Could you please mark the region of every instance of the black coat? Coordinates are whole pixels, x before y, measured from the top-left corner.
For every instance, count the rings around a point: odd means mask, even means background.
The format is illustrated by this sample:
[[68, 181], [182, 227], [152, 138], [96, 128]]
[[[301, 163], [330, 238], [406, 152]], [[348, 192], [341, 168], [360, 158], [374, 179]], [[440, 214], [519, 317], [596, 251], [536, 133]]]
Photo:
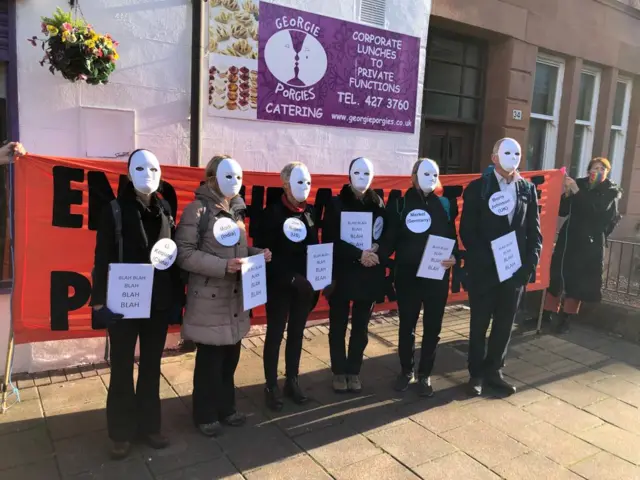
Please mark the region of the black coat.
[[[449, 220], [447, 213], [439, 197], [434, 192], [426, 195], [412, 187], [408, 190], [403, 198], [399, 198], [389, 205], [388, 209], [393, 250], [395, 251], [395, 273], [415, 277], [417, 273], [424, 251], [430, 235], [434, 235], [457, 240], [455, 222]], [[424, 210], [428, 212], [431, 218], [431, 226], [425, 233], [414, 233], [406, 226], [406, 218], [409, 213], [416, 209]], [[455, 257], [458, 253], [457, 244], [453, 253]], [[449, 279], [449, 269], [444, 278]]]
[[[173, 238], [175, 231], [175, 225], [172, 212], [166, 212], [166, 203], [161, 202], [156, 194], [152, 195], [149, 208], [141, 203], [130, 181], [123, 189], [117, 199], [121, 210], [123, 254], [122, 263], [150, 263], [150, 254], [153, 247], [158, 240], [165, 238]], [[97, 231], [96, 238], [91, 305], [106, 305], [109, 263], [119, 263], [118, 246], [115, 231], [115, 222], [111, 206], [107, 204], [104, 208]], [[166, 270], [155, 270], [154, 275], [152, 301], [152, 309], [159, 311], [174, 309], [183, 299], [184, 292], [177, 263]]]
[[464, 266], [467, 276], [467, 290], [486, 291], [499, 284], [499, 280], [490, 242], [515, 230], [524, 272], [530, 277], [534, 274], [539, 261], [542, 244], [542, 236], [539, 217], [537, 193], [534, 185], [523, 179], [516, 181], [517, 199], [512, 223], [509, 224], [508, 217], [495, 215], [489, 208], [489, 200], [492, 195], [501, 190], [494, 172], [491, 167], [478, 179], [471, 182], [463, 193], [464, 204], [460, 224], [460, 236], [466, 250]]
[[[297, 274], [306, 278], [307, 250], [308, 245], [319, 244], [317, 228], [314, 221], [314, 211], [312, 205], [307, 205], [305, 211], [300, 213], [294, 212], [285, 206], [281, 197], [278, 200], [267, 207], [261, 219], [260, 238], [258, 246], [262, 248], [269, 248], [272, 253], [272, 260], [267, 266], [268, 284], [272, 285], [284, 282], [290, 284], [293, 278]], [[289, 239], [284, 233], [283, 227], [286, 220], [293, 217], [301, 220], [305, 225], [307, 232], [305, 239], [299, 242], [295, 242]]]
[[[350, 185], [345, 185], [339, 194], [327, 205], [323, 222], [322, 239], [323, 243], [334, 243], [334, 255], [332, 295], [336, 295], [351, 300], [373, 301], [380, 299], [384, 294], [386, 267], [390, 253], [389, 231], [383, 199], [370, 188], [362, 198], [357, 198]], [[380, 265], [373, 267], [364, 267], [360, 261], [363, 251], [350, 243], [341, 240], [340, 236], [341, 212], [371, 212], [374, 225], [378, 217], [382, 217], [383, 227], [381, 237], [371, 240], [379, 245], [378, 256], [380, 260]]]
[[591, 189], [587, 178], [580, 178], [575, 181], [580, 189], [576, 194], [561, 197], [559, 216], [567, 218], [560, 231], [552, 258], [549, 292], [555, 296], [560, 296], [564, 290], [567, 296], [578, 300], [597, 302], [601, 300], [601, 289], [606, 241], [620, 219], [618, 208], [618, 201], [621, 195], [621, 189], [608, 179]]

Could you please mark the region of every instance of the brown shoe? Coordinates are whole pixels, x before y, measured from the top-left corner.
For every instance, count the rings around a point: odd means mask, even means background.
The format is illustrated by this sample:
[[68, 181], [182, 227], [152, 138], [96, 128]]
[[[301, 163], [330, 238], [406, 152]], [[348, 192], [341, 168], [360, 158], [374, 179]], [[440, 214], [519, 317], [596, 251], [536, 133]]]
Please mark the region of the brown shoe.
[[160, 433], [156, 433], [154, 434], [149, 434], [143, 437], [143, 441], [152, 448], [158, 450], [164, 449], [168, 447], [170, 443], [169, 439]]
[[131, 442], [117, 442], [113, 441], [111, 449], [110, 454], [112, 460], [121, 460], [125, 458], [130, 454], [131, 448]]

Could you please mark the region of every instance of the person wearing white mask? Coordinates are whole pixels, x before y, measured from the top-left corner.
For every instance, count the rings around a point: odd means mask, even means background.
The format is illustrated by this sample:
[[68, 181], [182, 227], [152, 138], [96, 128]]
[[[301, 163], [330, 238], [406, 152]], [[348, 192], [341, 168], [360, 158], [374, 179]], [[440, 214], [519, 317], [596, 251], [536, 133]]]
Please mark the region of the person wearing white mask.
[[[482, 395], [484, 385], [506, 395], [514, 394], [517, 388], [503, 379], [502, 370], [507, 353], [516, 312], [525, 287], [533, 278], [539, 261], [542, 245], [537, 192], [535, 186], [521, 177], [517, 170], [522, 157], [520, 144], [512, 138], [503, 138], [496, 143], [493, 149], [492, 160], [493, 165], [485, 171], [482, 177], [470, 183], [463, 193], [464, 204], [460, 225], [460, 236], [465, 248], [465, 271], [467, 275], [466, 287], [468, 292], [471, 311], [468, 365], [471, 378], [468, 385], [469, 394], [475, 396]], [[516, 237], [522, 266], [509, 278], [501, 282], [492, 249], [492, 241], [514, 232]], [[486, 333], [491, 322], [491, 331], [487, 346]]]
[[[327, 206], [323, 221], [322, 242], [334, 244], [334, 283], [324, 291], [330, 303], [330, 329], [329, 338], [334, 391], [339, 393], [350, 392], [359, 393], [362, 389], [360, 373], [364, 353], [368, 340], [368, 325], [376, 301], [384, 298], [386, 267], [390, 253], [387, 235], [385, 206], [383, 199], [370, 188], [374, 177], [374, 169], [370, 160], [360, 157], [351, 162], [349, 169], [349, 182]], [[353, 217], [353, 213], [364, 219], [362, 235], [352, 236], [345, 220]], [[352, 328], [347, 352], [345, 338], [350, 312]]]
[[[159, 392], [161, 359], [169, 323], [175, 323], [172, 313], [182, 309], [184, 291], [177, 266], [172, 263], [166, 268], [154, 270], [151, 314], [150, 318], [122, 320], [124, 315], [112, 312], [106, 305], [109, 265], [116, 263], [145, 264], [153, 263], [152, 250], [162, 240], [172, 239], [175, 230], [174, 215], [168, 203], [157, 194], [161, 184], [161, 167], [155, 155], [147, 150], [136, 150], [129, 156], [128, 167], [129, 181], [110, 204], [106, 206], [97, 229], [92, 292], [92, 326], [96, 329], [107, 328], [110, 341], [110, 363], [111, 371], [107, 401], [107, 423], [109, 436], [113, 443], [111, 453], [113, 459], [122, 459], [128, 455], [133, 441], [140, 438], [154, 448], [165, 448], [170, 442], [161, 433], [161, 412]], [[135, 347], [139, 339], [140, 353], [137, 385], [135, 389], [133, 375]]]
[[304, 404], [309, 400], [299, 385], [298, 377], [304, 330], [309, 314], [319, 298], [307, 278], [307, 247], [318, 243], [318, 234], [314, 208], [307, 202], [311, 189], [311, 176], [306, 166], [299, 162], [292, 162], [283, 167], [280, 175], [284, 193], [266, 208], [260, 221], [261, 228], [258, 243], [261, 247], [270, 249], [273, 253], [272, 260], [267, 269], [267, 328], [263, 356], [265, 379], [265, 399], [267, 407], [277, 412], [283, 408], [282, 396], [278, 384], [278, 364], [280, 348], [286, 326], [287, 334], [285, 356], [285, 381], [283, 394], [297, 404]]
[[[408, 189], [403, 198], [397, 198], [389, 207], [390, 226], [393, 249], [395, 253], [394, 282], [397, 298], [399, 317], [399, 340], [398, 351], [401, 368], [395, 387], [396, 391], [406, 391], [418, 374], [418, 392], [420, 396], [431, 397], [433, 393], [430, 377], [433, 368], [449, 291], [450, 269], [456, 263], [457, 247], [454, 247], [454, 255], [441, 262], [447, 270], [442, 280], [422, 278], [417, 276], [425, 248], [431, 235], [457, 240], [455, 221], [457, 209], [452, 213], [449, 200], [436, 194], [436, 189], [440, 188], [438, 164], [430, 159], [419, 159], [412, 168], [412, 187]], [[423, 332], [420, 361], [416, 373], [414, 364], [415, 350], [415, 330], [422, 309], [423, 315]]]
[[197, 347], [193, 384], [193, 421], [203, 435], [216, 437], [221, 431], [221, 425], [240, 426], [246, 422], [246, 416], [236, 411], [234, 375], [239, 361], [242, 339], [250, 329], [250, 315], [243, 307], [241, 267], [245, 257], [264, 253], [266, 262], [271, 261], [271, 251], [248, 246], [245, 228], [246, 205], [240, 195], [243, 173], [239, 163], [228, 156], [214, 156], [205, 169], [205, 182], [196, 191], [196, 199], [184, 209], [176, 234], [178, 249], [177, 263], [188, 274], [187, 297], [182, 333], [184, 339], [194, 341]]

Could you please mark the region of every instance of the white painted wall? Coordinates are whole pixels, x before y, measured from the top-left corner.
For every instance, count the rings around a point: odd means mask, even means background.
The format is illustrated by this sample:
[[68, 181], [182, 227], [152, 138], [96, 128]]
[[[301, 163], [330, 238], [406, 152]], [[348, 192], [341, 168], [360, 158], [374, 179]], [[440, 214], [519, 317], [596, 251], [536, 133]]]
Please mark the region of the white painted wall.
[[[20, 138], [30, 151], [47, 155], [86, 157], [88, 141], [82, 123], [82, 107], [110, 108], [135, 111], [135, 148], [150, 148], [167, 164], [189, 165], [189, 144], [191, 17], [191, 0], [93, 0], [80, 2], [85, 18], [100, 32], [109, 33], [120, 43], [118, 67], [108, 85], [99, 87], [70, 83], [59, 75], [53, 76], [38, 64], [43, 52], [24, 41], [18, 41], [18, 66]], [[215, 153], [229, 153], [239, 160], [246, 170], [277, 171], [286, 163], [295, 160], [304, 161], [313, 173], [345, 173], [352, 158], [365, 155], [373, 160], [379, 174], [395, 174], [409, 171], [418, 154], [419, 127], [413, 135], [279, 123], [248, 121], [208, 117], [205, 110], [202, 165]], [[37, 371], [99, 360], [103, 352], [103, 339], [38, 343], [17, 348], [15, 371]], [[387, 0], [386, 15], [388, 29], [421, 37], [421, 65], [416, 125], [420, 125], [426, 42], [431, 0]], [[23, 40], [39, 34], [41, 16], [51, 14], [57, 6], [67, 3], [56, 0], [23, 0], [17, 3], [17, 38]], [[275, 3], [356, 22], [357, 0], [280, 0]], [[6, 339], [9, 320], [8, 295], [0, 297], [0, 367], [4, 368]], [[203, 93], [206, 80], [203, 74]]]

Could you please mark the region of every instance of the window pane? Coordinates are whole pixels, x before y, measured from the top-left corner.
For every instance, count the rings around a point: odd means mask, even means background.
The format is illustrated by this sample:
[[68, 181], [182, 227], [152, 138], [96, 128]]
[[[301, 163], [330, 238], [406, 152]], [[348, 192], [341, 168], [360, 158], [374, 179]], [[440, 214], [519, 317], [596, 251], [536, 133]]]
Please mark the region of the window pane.
[[474, 120], [478, 118], [478, 101], [473, 99], [463, 98], [461, 100], [462, 104], [462, 108], [461, 117], [466, 120]]
[[547, 125], [547, 121], [539, 119], [533, 118], [530, 121], [528, 139], [528, 145], [526, 155], [526, 169], [530, 171], [533, 170], [541, 170], [543, 165]]
[[428, 42], [429, 48], [428, 57], [434, 59], [439, 59], [462, 64], [463, 62], [463, 44], [462, 42], [434, 35], [433, 37], [430, 37]]
[[427, 92], [425, 109], [427, 114], [444, 117], [454, 118], [458, 118], [458, 113], [459, 97], [454, 96]]
[[583, 141], [585, 134], [585, 126], [581, 125], [575, 125], [573, 145], [571, 164], [569, 174], [572, 178], [576, 178], [583, 175], [584, 172], [580, 171], [580, 162], [582, 155], [582, 151]]
[[465, 54], [465, 65], [480, 67], [480, 51], [477, 45], [467, 44]]
[[624, 105], [626, 92], [627, 84], [622, 82], [617, 82], [613, 115], [612, 124], [616, 126], [622, 126], [623, 118]]
[[479, 96], [479, 81], [478, 83], [479, 75], [479, 70], [471, 68], [464, 68], [463, 80], [462, 93], [466, 95]]
[[609, 142], [608, 158], [612, 164], [614, 162], [616, 151], [616, 143], [619, 133], [619, 132], [615, 130], [611, 130]]
[[559, 68], [541, 63], [537, 63], [534, 84], [534, 88], [532, 106], [532, 112], [534, 113], [552, 116], [554, 111], [554, 106], [558, 75]]
[[577, 120], [590, 121], [592, 108], [595, 80], [595, 76], [591, 74], [582, 73], [580, 87], [578, 103]]
[[434, 61], [429, 61], [429, 65], [427, 73], [427, 90], [436, 90], [449, 92], [459, 94], [461, 90], [461, 79], [462, 67]]

